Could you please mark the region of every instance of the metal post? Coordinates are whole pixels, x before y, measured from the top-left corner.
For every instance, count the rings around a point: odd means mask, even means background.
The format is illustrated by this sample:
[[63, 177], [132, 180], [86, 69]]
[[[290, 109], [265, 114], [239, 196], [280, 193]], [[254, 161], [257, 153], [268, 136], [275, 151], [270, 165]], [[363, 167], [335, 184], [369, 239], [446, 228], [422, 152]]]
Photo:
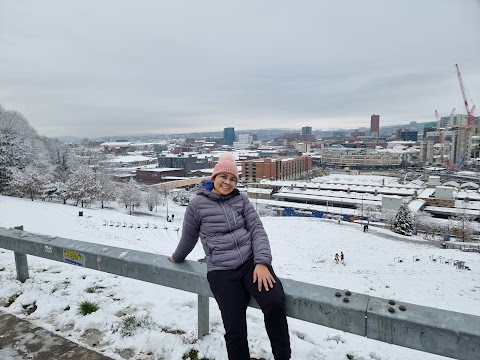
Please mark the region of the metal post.
[[205, 336], [209, 334], [209, 297], [200, 295], [198, 295], [198, 338], [201, 339]]
[[[16, 265], [17, 280], [18, 280], [23, 283], [24, 282], [29, 278], [28, 265], [27, 255], [22, 253], [14, 252], [15, 263]], [[23, 225], [21, 226], [15, 227], [15, 229], [24, 231], [23, 230]]]
[[364, 195], [362, 195], [362, 200], [361, 211], [362, 209], [361, 216], [361, 223], [363, 226], [363, 205]]
[[169, 216], [168, 211], [168, 201], [167, 190], [165, 187], [165, 200], [166, 206], [167, 220]]
[[355, 199], [354, 214], [355, 218], [357, 215], [357, 208], [358, 208], [356, 199], [357, 197], [357, 193], [355, 193]]

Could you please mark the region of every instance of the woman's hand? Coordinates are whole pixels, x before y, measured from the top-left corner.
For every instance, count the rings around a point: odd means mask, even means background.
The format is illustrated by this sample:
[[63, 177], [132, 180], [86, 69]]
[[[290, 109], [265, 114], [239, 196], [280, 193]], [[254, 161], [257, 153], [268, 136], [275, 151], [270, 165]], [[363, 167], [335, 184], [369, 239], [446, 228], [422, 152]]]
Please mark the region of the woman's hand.
[[169, 260], [174, 263], [176, 262], [174, 261], [172, 256], [167, 256], [168, 260]]
[[274, 278], [271, 274], [267, 266], [263, 264], [257, 264], [254, 269], [253, 276], [253, 283], [257, 282], [258, 280], [258, 289], [260, 293], [262, 289], [262, 285], [264, 287], [267, 292], [271, 288], [273, 288], [273, 284], [276, 282]]

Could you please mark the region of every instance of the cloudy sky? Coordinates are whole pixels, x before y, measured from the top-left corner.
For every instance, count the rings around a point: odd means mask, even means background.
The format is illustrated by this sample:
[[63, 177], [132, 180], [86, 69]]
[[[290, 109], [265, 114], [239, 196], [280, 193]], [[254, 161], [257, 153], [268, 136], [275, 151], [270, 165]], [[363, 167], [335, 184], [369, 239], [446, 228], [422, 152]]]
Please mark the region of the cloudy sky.
[[465, 112], [454, 64], [459, 64], [471, 99], [480, 105], [480, 0], [321, 0], [165, 1], [84, 0], [75, 2], [58, 0], [28, 1], [0, 0], [0, 104], [6, 108], [21, 111], [40, 134], [48, 136], [100, 136], [139, 133], [183, 133], [193, 131], [219, 131], [228, 125], [240, 130], [260, 128], [296, 128], [312, 126], [313, 130], [369, 126], [371, 113], [381, 114], [381, 125], [420, 121], [433, 121], [435, 108], [444, 117], [454, 109], [460, 114]]

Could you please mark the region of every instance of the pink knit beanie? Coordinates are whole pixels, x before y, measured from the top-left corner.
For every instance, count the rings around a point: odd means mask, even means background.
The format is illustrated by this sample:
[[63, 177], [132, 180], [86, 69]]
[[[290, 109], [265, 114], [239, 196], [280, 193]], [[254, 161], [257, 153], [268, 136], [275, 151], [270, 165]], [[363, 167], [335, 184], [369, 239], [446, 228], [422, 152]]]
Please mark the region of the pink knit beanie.
[[234, 156], [232, 153], [228, 152], [221, 155], [218, 162], [214, 168], [214, 170], [211, 176], [212, 179], [217, 175], [221, 173], [227, 173], [233, 175], [237, 178], [237, 182], [239, 178], [238, 170], [236, 165]]

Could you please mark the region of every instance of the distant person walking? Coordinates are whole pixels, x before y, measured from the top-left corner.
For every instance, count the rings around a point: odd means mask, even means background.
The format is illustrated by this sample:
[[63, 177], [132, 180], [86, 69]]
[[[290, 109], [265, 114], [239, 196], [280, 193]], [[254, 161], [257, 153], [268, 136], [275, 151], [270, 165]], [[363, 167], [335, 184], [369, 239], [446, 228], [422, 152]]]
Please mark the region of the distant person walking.
[[341, 252], [340, 259], [341, 259], [341, 263], [345, 265], [344, 260], [344, 256], [343, 252]]
[[174, 214], [172, 214], [171, 217], [171, 222], [173, 222], [174, 218]]
[[338, 265], [339, 262], [339, 256], [337, 252], [335, 255], [335, 260]]
[[366, 223], [363, 228], [363, 231], [366, 232], [368, 231], [368, 226]]

